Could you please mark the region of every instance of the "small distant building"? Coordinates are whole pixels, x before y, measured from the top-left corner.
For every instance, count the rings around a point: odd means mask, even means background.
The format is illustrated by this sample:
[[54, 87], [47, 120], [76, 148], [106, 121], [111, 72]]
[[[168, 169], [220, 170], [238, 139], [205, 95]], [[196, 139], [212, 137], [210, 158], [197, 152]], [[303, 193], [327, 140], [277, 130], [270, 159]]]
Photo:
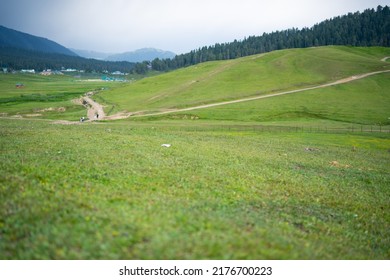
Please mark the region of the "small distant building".
[[125, 80], [124, 78], [116, 77], [102, 76], [102, 78], [100, 78], [104, 81], [115, 82], [124, 82]]
[[43, 71], [42, 70], [41, 75], [46, 76], [52, 75], [53, 74], [51, 70], [52, 69], [48, 69]]
[[44, 76], [55, 75], [64, 75], [61, 71], [48, 69], [43, 71], [40, 74]]
[[24, 73], [26, 73], [35, 74], [35, 70], [33, 69], [23, 69], [19, 72]]
[[21, 83], [17, 83], [15, 86], [17, 87], [15, 88], [23, 88], [24, 86], [25, 85]]
[[119, 71], [116, 71], [111, 74], [113, 75], [125, 75], [125, 74]]
[[73, 69], [70, 68], [62, 70], [64, 72], [77, 72], [77, 69]]

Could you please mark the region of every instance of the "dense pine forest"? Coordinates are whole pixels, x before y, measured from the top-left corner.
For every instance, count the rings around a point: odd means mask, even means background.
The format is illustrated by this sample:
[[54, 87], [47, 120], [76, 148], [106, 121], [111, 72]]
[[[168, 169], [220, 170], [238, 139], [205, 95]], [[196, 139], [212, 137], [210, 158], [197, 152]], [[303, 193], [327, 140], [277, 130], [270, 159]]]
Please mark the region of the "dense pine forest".
[[[197, 64], [205, 61], [233, 59], [245, 56], [278, 50], [292, 48], [302, 48], [331, 45], [365, 46], [390, 46], [390, 10], [388, 6], [378, 6], [377, 9], [367, 9], [363, 13], [357, 12], [327, 20], [315, 25], [310, 28], [304, 28], [299, 30], [295, 28], [269, 33], [265, 33], [261, 36], [251, 36], [242, 40], [229, 43], [216, 44], [212, 46], [200, 48], [189, 53], [178, 55], [175, 58], [162, 60], [156, 59], [152, 61], [152, 69], [159, 71], [166, 71]], [[146, 65], [142, 66], [136, 66], [141, 70], [146, 70]]]

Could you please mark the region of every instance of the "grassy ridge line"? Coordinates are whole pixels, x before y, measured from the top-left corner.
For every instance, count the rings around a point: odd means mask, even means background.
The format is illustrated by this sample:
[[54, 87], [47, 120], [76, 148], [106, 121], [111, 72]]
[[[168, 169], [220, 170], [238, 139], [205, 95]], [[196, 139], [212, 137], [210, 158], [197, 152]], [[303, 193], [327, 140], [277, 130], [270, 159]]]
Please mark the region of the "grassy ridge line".
[[258, 96], [229, 101], [215, 103], [198, 106], [187, 108], [174, 110], [170, 110], [162, 112], [148, 114], [138, 115], [131, 115], [131, 117], [144, 117], [155, 116], [173, 113], [183, 112], [213, 107], [227, 105], [237, 103], [245, 102], [273, 97], [289, 94], [301, 92], [328, 87], [341, 84], [347, 83], [368, 77], [373, 75], [390, 72], [390, 70], [382, 70], [384, 71], [379, 71], [357, 75], [356, 75], [333, 82], [311, 87], [288, 91], [277, 93]]
[[119, 111], [156, 113], [170, 109], [181, 109], [243, 98], [250, 98], [258, 95], [299, 89], [305, 87], [320, 85], [355, 75], [387, 69], [388, 63], [379, 60], [389, 55], [389, 48], [320, 47], [322, 48], [285, 50], [268, 53], [261, 56], [248, 57], [227, 61], [209, 62], [167, 73], [151, 78], [141, 80], [129, 85], [110, 91], [103, 92], [100, 96], [110, 104], [115, 106]]

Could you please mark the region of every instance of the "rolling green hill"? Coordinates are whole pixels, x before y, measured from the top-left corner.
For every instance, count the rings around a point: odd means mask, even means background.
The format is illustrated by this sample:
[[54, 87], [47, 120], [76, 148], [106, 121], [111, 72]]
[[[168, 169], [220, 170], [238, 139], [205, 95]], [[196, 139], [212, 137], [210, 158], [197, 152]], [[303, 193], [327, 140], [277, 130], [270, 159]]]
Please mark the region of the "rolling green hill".
[[[112, 106], [108, 111], [115, 107], [117, 111], [124, 110], [138, 114], [167, 111], [178, 108], [184, 108], [249, 97], [309, 87], [326, 83], [359, 74], [390, 69], [390, 63], [382, 60], [385, 56], [390, 56], [390, 49], [378, 47], [366, 48], [342, 47], [320, 47], [305, 49], [295, 49], [279, 51], [232, 60], [209, 62], [146, 79], [103, 93], [99, 96], [101, 100]], [[236, 112], [234, 108], [254, 108], [255, 113], [247, 111], [233, 114], [228, 113], [229, 117], [218, 116], [214, 115], [217, 119], [249, 120], [256, 121], [274, 119], [277, 114], [283, 116], [283, 106], [274, 112], [259, 113], [264, 111], [261, 104], [265, 101], [259, 101], [207, 109], [208, 113], [199, 113], [203, 118], [210, 119], [216, 110], [220, 112], [230, 107]], [[372, 88], [360, 87], [360, 83], [366, 85], [365, 80], [353, 85], [342, 85], [328, 89], [317, 89], [321, 92], [335, 92], [339, 89], [352, 90], [358, 89], [360, 101], [352, 101], [356, 109], [356, 102], [363, 102], [367, 99], [373, 98], [377, 102], [381, 103], [381, 94], [389, 87], [386, 78], [383, 82], [378, 76], [368, 79], [375, 84], [372, 89], [375, 94], [369, 95], [363, 89], [368, 90]], [[329, 96], [333, 99], [332, 103], [339, 104], [339, 96], [335, 93], [324, 97], [298, 101], [295, 106], [292, 100], [286, 113], [293, 111], [305, 112], [305, 106], [320, 100], [329, 101]], [[284, 97], [284, 101], [296, 97]], [[379, 77], [388, 77], [388, 74], [383, 74]], [[309, 110], [311, 114], [318, 114]], [[320, 108], [322, 103], [317, 103]], [[325, 119], [329, 117], [324, 114]], [[353, 107], [348, 110], [353, 111]]]
[[[165, 115], [136, 117], [117, 122], [52, 122], [41, 118], [76, 120], [86, 109], [70, 101], [92, 89], [111, 87], [94, 96], [99, 102], [106, 101], [106, 112], [122, 110], [156, 112], [174, 108], [188, 108], [192, 106], [311, 87], [354, 75], [389, 69], [390, 63], [382, 60], [390, 55], [389, 48], [326, 47], [322, 48], [288, 50], [221, 62], [210, 62], [128, 84], [81, 81], [65, 76], [53, 76], [0, 74], [0, 259], [288, 259], [390, 259], [390, 222], [389, 127], [383, 130], [328, 133], [304, 130], [282, 130], [278, 131], [214, 129], [218, 125], [232, 122], [239, 127], [290, 122], [319, 122], [386, 123], [389, 113], [389, 73], [378, 74], [348, 83], [275, 97]], [[196, 122], [184, 118], [186, 114], [197, 115]], [[24, 83], [24, 88], [16, 88], [15, 83]], [[168, 149], [162, 143], [171, 143]], [[45, 112], [59, 107], [64, 109]], [[17, 112], [24, 116], [16, 119]]]
[[[340, 125], [340, 122], [365, 125], [390, 125], [390, 116], [389, 112], [390, 108], [390, 73], [377, 75], [353, 82], [347, 84], [337, 85], [327, 88], [317, 89], [278, 97], [226, 105], [203, 109], [189, 112], [195, 119], [222, 121], [227, 121], [232, 120], [237, 121], [271, 123], [276, 122], [279, 124], [298, 123], [302, 124], [307, 122], [313, 126], [313, 122], [322, 122], [326, 121], [326, 125], [333, 123]], [[185, 114], [180, 115], [166, 116], [163, 118], [183, 118]]]

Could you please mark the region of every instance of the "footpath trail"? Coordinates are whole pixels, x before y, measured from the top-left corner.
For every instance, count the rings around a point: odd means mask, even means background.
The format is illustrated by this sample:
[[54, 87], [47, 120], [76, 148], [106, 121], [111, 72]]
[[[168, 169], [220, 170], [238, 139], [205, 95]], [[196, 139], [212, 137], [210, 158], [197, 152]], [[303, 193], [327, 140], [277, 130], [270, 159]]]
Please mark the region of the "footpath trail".
[[84, 104], [88, 107], [87, 114], [88, 119], [87, 122], [89, 121], [106, 120], [112, 120], [128, 118], [131, 114], [126, 112], [122, 112], [109, 116], [107, 116], [104, 111], [104, 107], [102, 105], [95, 101], [91, 98], [95, 93], [96, 92], [87, 92], [81, 99], [82, 104]]
[[[207, 104], [179, 109], [163, 109], [159, 112], [151, 113], [145, 113], [145, 111], [131, 112], [126, 111], [107, 116], [104, 111], [104, 107], [100, 104], [92, 99], [92, 96], [97, 92], [87, 92], [82, 98], [73, 101], [78, 104], [83, 105], [87, 108], [87, 114], [88, 118], [87, 122], [103, 120], [114, 120], [139, 117], [157, 116], [166, 114], [184, 112], [200, 109], [208, 108], [232, 104], [268, 98], [312, 90], [329, 87], [336, 85], [347, 83], [375, 75], [390, 72], [390, 70], [383, 70], [381, 71], [377, 71], [356, 75], [320, 85], [276, 93], [261, 95], [221, 102]], [[80, 122], [60, 120], [52, 122], [59, 124], [79, 124]], [[14, 119], [14, 117], [0, 117], [4, 119]], [[380, 60], [385, 61], [390, 58], [390, 57], [386, 57]], [[23, 118], [22, 116], [17, 118]]]
[[91, 98], [88, 96], [90, 96], [94, 93], [89, 92], [91, 93], [87, 93], [86, 96], [82, 97], [83, 103], [88, 105], [87, 106], [89, 107], [87, 112], [87, 116], [89, 120], [100, 119], [105, 119], [106, 116], [102, 105], [96, 102]]
[[336, 85], [347, 83], [374, 75], [383, 73], [390, 72], [390, 70], [379, 71], [373, 72], [357, 75], [342, 79], [332, 82], [316, 86], [288, 91], [251, 97], [222, 102], [208, 104], [191, 107], [180, 109], [172, 109], [166, 110], [159, 112], [147, 114], [143, 114], [143, 112], [129, 114], [129, 117], [136, 117], [155, 116], [173, 113], [184, 112], [199, 109], [209, 108], [213, 107], [226, 105], [231, 104], [251, 101], [261, 99], [269, 98], [284, 95], [312, 90], [317, 89], [324, 88]]
[[[384, 70], [382, 71], [378, 71], [361, 74], [345, 78], [332, 82], [320, 85], [304, 88], [293, 90], [270, 94], [256, 96], [228, 101], [214, 103], [190, 107], [185, 108], [181, 109], [166, 109], [159, 112], [153, 113], [145, 113], [144, 111], [136, 112], [120, 112], [114, 115], [106, 116], [102, 105], [98, 103], [91, 98], [95, 93], [93, 92], [89, 92], [81, 99], [84, 104], [89, 108], [87, 113], [89, 121], [100, 120], [115, 120], [128, 118], [141, 117], [156, 116], [173, 113], [185, 112], [194, 110], [214, 107], [250, 101], [268, 98], [290, 94], [302, 92], [317, 89], [329, 87], [336, 85], [347, 83], [368, 77], [374, 75], [390, 72], [390, 70]], [[99, 117], [96, 118], [97, 113]], [[381, 60], [387, 59], [387, 57]]]
[[[159, 112], [151, 113], [145, 113], [145, 111], [133, 112], [120, 112], [114, 115], [106, 116], [102, 105], [98, 103], [91, 98], [96, 92], [88, 92], [81, 98], [81, 102], [89, 108], [87, 113], [89, 121], [104, 120], [115, 120], [129, 118], [140, 117], [157, 116], [167, 114], [191, 111], [194, 110], [214, 107], [250, 101], [274, 97], [301, 92], [323, 88], [330, 87], [336, 85], [347, 83], [374, 75], [390, 72], [390, 70], [384, 70], [372, 72], [356, 75], [320, 85], [310, 87], [287, 91], [276, 93], [261, 95], [245, 98], [228, 101], [213, 103], [185, 108], [181, 109], [163, 109]], [[381, 61], [385, 61], [390, 58], [390, 57], [384, 57]]]

